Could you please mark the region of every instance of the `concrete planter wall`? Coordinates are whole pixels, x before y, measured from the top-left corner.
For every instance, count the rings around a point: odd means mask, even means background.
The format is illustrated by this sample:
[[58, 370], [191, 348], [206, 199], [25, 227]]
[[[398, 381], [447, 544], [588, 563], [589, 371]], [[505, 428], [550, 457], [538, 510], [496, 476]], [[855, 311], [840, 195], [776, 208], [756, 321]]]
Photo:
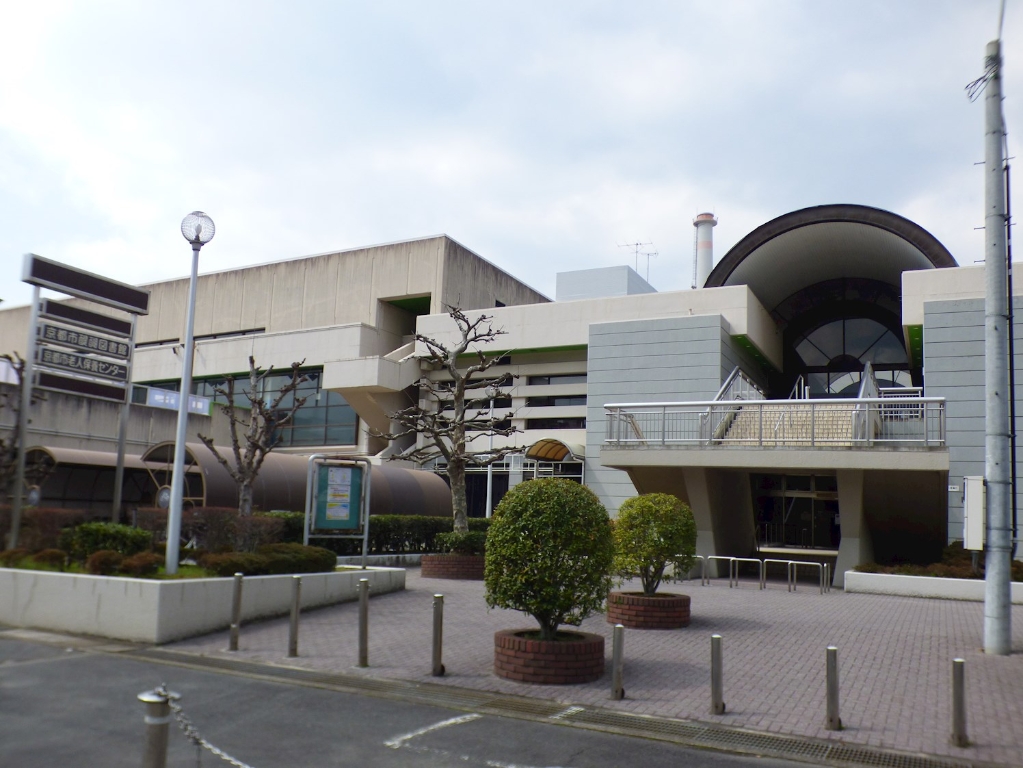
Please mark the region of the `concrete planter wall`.
[[[151, 643], [164, 643], [227, 628], [229, 624], [233, 589], [233, 578], [219, 578], [164, 581], [45, 572], [0, 568], [0, 624], [99, 636], [115, 639]], [[302, 607], [317, 607], [356, 599], [359, 578], [370, 579], [370, 595], [376, 595], [405, 589], [405, 571], [400, 569], [372, 569], [364, 571], [340, 571], [329, 573], [302, 574]], [[289, 611], [293, 576], [289, 575], [245, 577], [242, 604], [242, 621], [282, 615]]]
[[[985, 585], [982, 579], [961, 579], [885, 574], [862, 573], [854, 571], [845, 571], [845, 592], [853, 592], [974, 601], [983, 601]], [[1023, 604], [1023, 583], [1013, 582], [1011, 586], [1012, 603]]]

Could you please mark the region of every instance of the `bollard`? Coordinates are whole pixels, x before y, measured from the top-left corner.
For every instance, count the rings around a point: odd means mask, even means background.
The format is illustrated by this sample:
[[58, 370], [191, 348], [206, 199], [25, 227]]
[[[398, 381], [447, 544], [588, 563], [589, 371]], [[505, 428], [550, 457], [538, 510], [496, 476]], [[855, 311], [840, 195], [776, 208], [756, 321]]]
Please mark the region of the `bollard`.
[[839, 687], [838, 648], [830, 645], [827, 649], [826, 664], [827, 686], [826, 700], [826, 717], [825, 730], [842, 730], [843, 728], [839, 712]]
[[169, 698], [179, 698], [177, 694], [169, 693], [169, 697], [157, 690], [142, 692], [137, 696], [138, 700], [144, 704], [146, 713], [144, 717], [144, 722], [146, 726], [142, 763], [142, 768], [165, 768], [167, 760], [167, 753], [169, 726], [171, 720]]
[[966, 747], [970, 744], [967, 734], [967, 725], [965, 695], [965, 660], [957, 657], [953, 660], [952, 675], [952, 724], [951, 745], [959, 747]]
[[368, 667], [368, 612], [369, 580], [364, 578], [359, 580], [359, 626], [358, 649], [358, 667]]
[[288, 652], [288, 657], [298, 657], [298, 645], [299, 623], [301, 604], [301, 576], [294, 574], [292, 584], [292, 602], [289, 631]]
[[433, 603], [433, 638], [432, 661], [432, 676], [443, 676], [445, 673], [445, 668], [442, 662], [443, 620], [444, 595], [435, 593]]
[[722, 647], [722, 636], [716, 634], [711, 636], [711, 703], [710, 714], [720, 715], [725, 713], [725, 704], [723, 700], [723, 670]]
[[624, 665], [623, 656], [624, 634], [624, 626], [621, 624], [616, 624], [613, 630], [612, 677], [612, 684], [611, 699], [616, 700], [621, 700], [625, 697], [624, 682]]
[[234, 584], [230, 630], [229, 651], [237, 651], [239, 647], [239, 637], [241, 613], [243, 573], [234, 573]]

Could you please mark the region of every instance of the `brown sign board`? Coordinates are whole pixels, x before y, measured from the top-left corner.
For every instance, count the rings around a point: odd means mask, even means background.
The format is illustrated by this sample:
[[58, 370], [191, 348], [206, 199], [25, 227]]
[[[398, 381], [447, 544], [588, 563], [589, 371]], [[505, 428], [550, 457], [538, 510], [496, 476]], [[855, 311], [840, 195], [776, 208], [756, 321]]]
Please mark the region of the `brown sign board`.
[[132, 322], [94, 312], [70, 305], [66, 303], [49, 299], [43, 299], [40, 316], [46, 319], [52, 319], [61, 322], [126, 338], [131, 337], [133, 328]]
[[48, 368], [70, 373], [102, 378], [120, 382], [127, 382], [129, 370], [126, 364], [89, 355], [83, 355], [54, 348], [47, 345], [40, 345], [37, 355], [37, 364], [41, 367]]
[[39, 324], [39, 337], [41, 341], [51, 345], [58, 345], [89, 353], [126, 360], [130, 357], [131, 345], [128, 341], [114, 339], [71, 328], [67, 328], [44, 322]]
[[148, 314], [150, 291], [139, 288], [72, 267], [32, 254], [25, 254], [22, 281], [32, 285], [51, 289], [138, 315]]
[[60, 375], [46, 371], [36, 371], [34, 386], [40, 389], [78, 395], [121, 403], [127, 402], [127, 396], [130, 388], [128, 387]]

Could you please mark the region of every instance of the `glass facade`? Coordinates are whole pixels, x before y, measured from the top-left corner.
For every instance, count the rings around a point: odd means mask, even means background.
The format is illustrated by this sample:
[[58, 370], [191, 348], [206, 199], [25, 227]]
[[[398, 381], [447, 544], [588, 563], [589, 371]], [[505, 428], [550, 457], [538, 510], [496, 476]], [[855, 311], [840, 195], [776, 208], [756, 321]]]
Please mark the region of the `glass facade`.
[[[288, 423], [275, 431], [276, 447], [303, 446], [335, 446], [356, 444], [358, 436], [358, 417], [340, 394], [322, 389], [322, 367], [301, 370], [306, 380], [294, 391], [287, 394], [277, 406], [283, 416], [289, 411], [297, 398], [305, 400]], [[192, 394], [211, 398], [215, 403], [226, 403], [226, 397], [216, 392], [218, 388], [224, 389], [228, 380], [224, 377], [193, 380]], [[262, 380], [260, 395], [265, 402], [272, 403], [280, 391], [291, 379], [290, 371], [279, 373], [275, 371]], [[247, 374], [236, 374], [234, 378], [236, 407], [246, 407], [248, 403], [249, 378]], [[180, 381], [165, 382], [148, 382], [148, 386], [175, 391], [180, 388]]]

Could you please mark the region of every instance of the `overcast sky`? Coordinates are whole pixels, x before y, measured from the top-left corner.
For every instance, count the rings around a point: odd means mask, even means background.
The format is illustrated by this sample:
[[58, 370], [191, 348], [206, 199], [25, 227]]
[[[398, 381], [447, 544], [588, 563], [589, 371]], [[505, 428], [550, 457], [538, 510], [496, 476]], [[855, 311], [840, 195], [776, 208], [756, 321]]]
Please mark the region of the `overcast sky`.
[[[197, 208], [212, 215], [217, 236], [201, 253], [203, 272], [444, 232], [552, 298], [556, 272], [634, 262], [622, 243], [651, 241], [650, 282], [661, 291], [688, 288], [692, 277], [693, 215], [707, 209], [719, 216], [714, 249], [717, 259], [753, 228], [783, 213], [818, 204], [859, 203], [895, 211], [928, 229], [965, 265], [981, 258], [983, 106], [966, 98], [963, 87], [982, 74], [985, 43], [997, 36], [999, 0], [790, 0], [673, 2], [258, 2], [50, 2], [6, 3], [0, 61], [0, 294], [7, 306], [28, 303], [30, 291], [21, 281], [21, 254], [29, 251], [133, 284], [187, 275], [191, 253], [178, 228], [182, 216]], [[1019, 155], [1023, 113], [1023, 7], [1010, 0], [1003, 33], [1005, 109], [1011, 155]]]

